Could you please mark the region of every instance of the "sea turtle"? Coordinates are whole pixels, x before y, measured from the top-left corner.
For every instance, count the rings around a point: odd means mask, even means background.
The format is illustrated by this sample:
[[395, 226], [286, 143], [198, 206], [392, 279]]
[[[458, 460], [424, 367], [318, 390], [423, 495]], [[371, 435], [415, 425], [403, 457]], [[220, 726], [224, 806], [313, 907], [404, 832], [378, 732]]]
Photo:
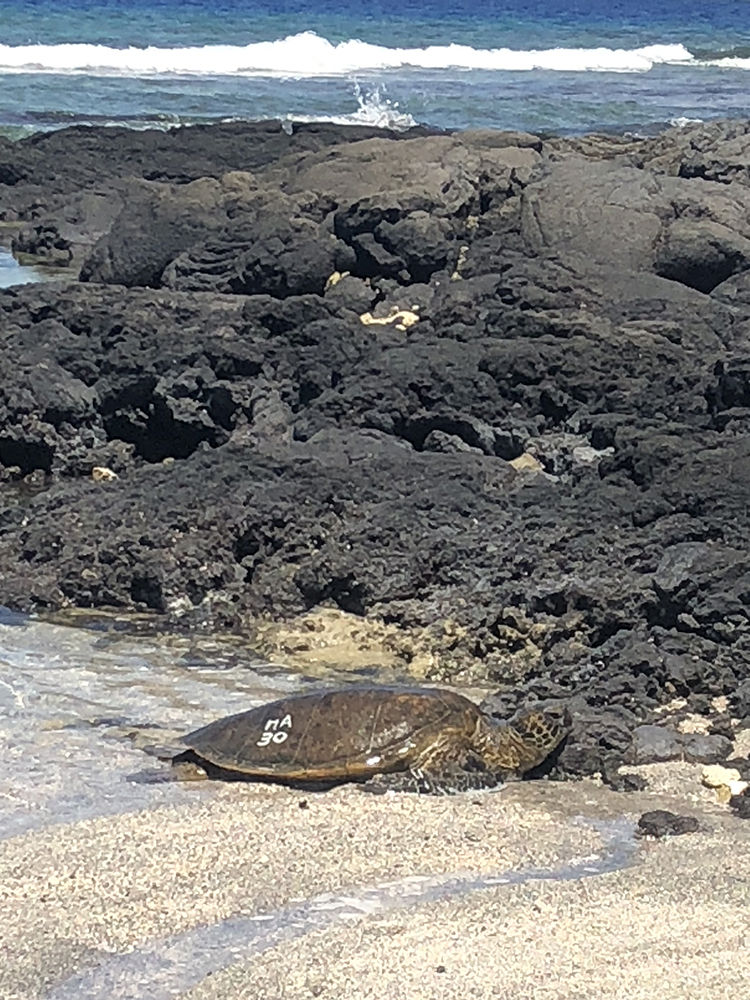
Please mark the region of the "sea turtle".
[[538, 765], [555, 749], [569, 731], [568, 714], [531, 711], [507, 725], [494, 722], [471, 701], [455, 692], [441, 689], [368, 685], [325, 690], [292, 696], [214, 722], [181, 738], [182, 751], [170, 757], [175, 767], [200, 768], [202, 776], [235, 780], [260, 780], [311, 787], [329, 786], [345, 782], [361, 782], [371, 791], [395, 790], [440, 793], [494, 786], [510, 775], [522, 773]]

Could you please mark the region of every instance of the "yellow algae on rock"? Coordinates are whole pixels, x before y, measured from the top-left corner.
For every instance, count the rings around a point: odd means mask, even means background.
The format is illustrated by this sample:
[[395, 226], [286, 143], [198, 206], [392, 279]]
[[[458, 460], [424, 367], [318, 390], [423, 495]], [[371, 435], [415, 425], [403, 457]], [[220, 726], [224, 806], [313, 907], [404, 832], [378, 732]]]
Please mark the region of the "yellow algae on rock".
[[396, 329], [405, 330], [416, 324], [420, 318], [416, 311], [394, 308], [384, 317], [375, 317], [369, 312], [360, 315], [360, 322], [364, 325], [394, 325]]
[[117, 480], [119, 477], [115, 472], [107, 467], [97, 466], [92, 468], [91, 477], [95, 482], [111, 482]]
[[324, 289], [326, 291], [338, 284], [343, 278], [349, 276], [350, 272], [346, 271], [342, 272], [334, 271], [326, 281]]
[[543, 472], [544, 470], [542, 465], [534, 455], [526, 452], [514, 459], [510, 460], [509, 464], [518, 471], [533, 472]]
[[450, 279], [452, 281], [462, 280], [462, 270], [465, 265], [469, 249], [469, 245], [462, 245], [460, 247], [455, 267]]

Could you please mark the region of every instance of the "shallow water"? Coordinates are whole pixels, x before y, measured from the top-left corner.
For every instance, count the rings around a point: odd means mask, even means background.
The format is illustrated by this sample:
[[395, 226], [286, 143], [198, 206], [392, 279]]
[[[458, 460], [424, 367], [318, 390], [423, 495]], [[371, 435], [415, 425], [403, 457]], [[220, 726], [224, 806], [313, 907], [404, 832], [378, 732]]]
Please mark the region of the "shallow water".
[[149, 1000], [170, 1000], [223, 968], [249, 959], [281, 944], [339, 923], [350, 922], [420, 904], [464, 897], [474, 892], [542, 880], [561, 881], [580, 880], [621, 870], [633, 863], [636, 847], [631, 824], [621, 821], [594, 824], [602, 838], [602, 849], [592, 856], [574, 859], [556, 868], [515, 871], [484, 875], [457, 873], [440, 876], [414, 876], [353, 889], [348, 892], [323, 894], [270, 913], [232, 917], [206, 926], [145, 943], [98, 966], [73, 975], [47, 993], [45, 1000]]
[[130, 775], [152, 762], [128, 737], [129, 731], [148, 734], [152, 728], [155, 744], [219, 717], [274, 699], [313, 682], [261, 660], [239, 643], [201, 638], [126, 634], [115, 620], [97, 630], [39, 622], [6, 612], [0, 615], [0, 784], [0, 839], [49, 825], [184, 800], [188, 792], [179, 785], [143, 785], [129, 780]]
[[[131, 777], [150, 762], [129, 735], [157, 743], [216, 718], [321, 682], [257, 658], [240, 639], [158, 634], [151, 623], [81, 614], [65, 624], [36, 620], [0, 609], [0, 839], [50, 825], [70, 823], [98, 816], [186, 801], [215, 793], [212, 785], [140, 784]], [[632, 823], [618, 821], [592, 824], [602, 837], [601, 849], [588, 857], [574, 858], [556, 867], [483, 874], [456, 872], [435, 876], [412, 876], [294, 901], [276, 911], [236, 916], [140, 945], [62, 980], [46, 994], [48, 1000], [166, 1000], [194, 986], [213, 973], [286, 942], [325, 927], [438, 900], [457, 899], [477, 891], [542, 879], [574, 881], [618, 870], [632, 863], [635, 849]]]

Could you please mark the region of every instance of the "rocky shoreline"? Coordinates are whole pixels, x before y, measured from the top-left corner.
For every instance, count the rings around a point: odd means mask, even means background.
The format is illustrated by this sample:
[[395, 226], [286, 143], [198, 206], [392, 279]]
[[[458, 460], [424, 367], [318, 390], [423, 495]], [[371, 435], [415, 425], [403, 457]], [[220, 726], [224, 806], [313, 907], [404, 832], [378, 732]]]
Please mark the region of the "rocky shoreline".
[[354, 127], [263, 122], [152, 132], [77, 127], [0, 145], [0, 220], [19, 252], [59, 265], [61, 281], [0, 292], [0, 604], [37, 612], [73, 607], [152, 611], [176, 627], [240, 630], [267, 651], [358, 649], [362, 657], [431, 680], [501, 688], [495, 707], [503, 715], [530, 699], [573, 699], [585, 724], [557, 764], [560, 773], [585, 774], [622, 761], [633, 728], [668, 708], [713, 717], [714, 734], [727, 737], [750, 718], [750, 122], [727, 122], [676, 129], [656, 138], [557, 138], [515, 133], [393, 133]]

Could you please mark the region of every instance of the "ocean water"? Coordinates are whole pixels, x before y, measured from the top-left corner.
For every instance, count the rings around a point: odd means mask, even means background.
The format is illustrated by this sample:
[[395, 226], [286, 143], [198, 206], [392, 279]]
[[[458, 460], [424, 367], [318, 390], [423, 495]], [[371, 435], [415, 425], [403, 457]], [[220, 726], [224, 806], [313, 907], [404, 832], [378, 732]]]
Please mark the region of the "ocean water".
[[416, 122], [451, 128], [486, 126], [572, 133], [594, 130], [651, 133], [672, 122], [750, 115], [750, 0], [480, 0], [369, 0], [356, 4], [333, 0], [0, 0], [0, 131], [11, 136], [76, 122], [112, 122], [148, 127], [226, 119], [323, 119], [403, 126]]

